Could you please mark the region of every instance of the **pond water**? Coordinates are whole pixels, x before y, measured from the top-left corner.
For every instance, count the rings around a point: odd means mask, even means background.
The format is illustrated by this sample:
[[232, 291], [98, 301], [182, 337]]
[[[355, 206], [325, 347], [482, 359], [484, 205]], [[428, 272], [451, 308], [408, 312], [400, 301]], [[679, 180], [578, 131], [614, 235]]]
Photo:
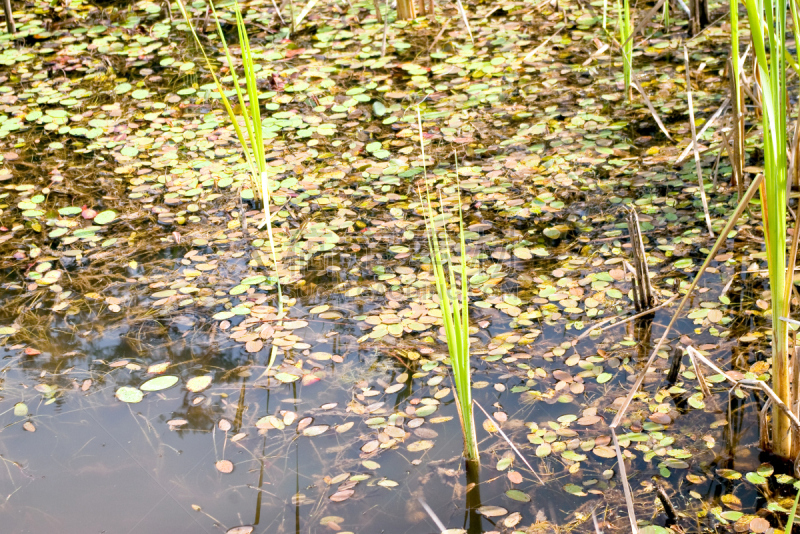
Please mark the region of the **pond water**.
[[[619, 58], [601, 47], [603, 18], [580, 2], [467, 4], [474, 44], [451, 5], [441, 5], [439, 17], [382, 26], [371, 2], [326, 2], [313, 8], [293, 36], [267, 2], [241, 3], [258, 65], [286, 317], [278, 317], [274, 271], [261, 211], [254, 208], [242, 151], [175, 3], [96, 4], [77, 0], [56, 5], [36, 1], [15, 15], [20, 35], [0, 37], [0, 344], [0, 520], [3, 532], [256, 533], [413, 533], [438, 531], [427, 504], [446, 528], [470, 532], [594, 532], [593, 511], [604, 531], [630, 528], [609, 424], [670, 318], [676, 304], [575, 341], [600, 321], [633, 316], [626, 206], [639, 210], [655, 292], [662, 303], [684, 291], [709, 250], [693, 163], [674, 164], [690, 138], [679, 48], [685, 22], [653, 26], [636, 51], [637, 74], [676, 141], [663, 137], [642, 101], [625, 102]], [[653, 534], [725, 530], [767, 532], [782, 528], [793, 491], [791, 469], [758, 449], [760, 395], [733, 396], [712, 376], [713, 396], [705, 398], [683, 347], [691, 343], [727, 370], [769, 379], [763, 239], [757, 217], [747, 213], [717, 258], [661, 351], [618, 431], [640, 525]], [[474, 398], [494, 419], [476, 409], [481, 469], [466, 470], [446, 346], [441, 333], [418, 189], [428, 180], [448, 215], [462, 202], [468, 249]], [[721, 103], [724, 33], [713, 27], [690, 44], [701, 85], [694, 95], [697, 116], [708, 119]], [[728, 162], [711, 150], [702, 157], [713, 224], [719, 232], [737, 199]], [[190, 5], [215, 61], [220, 47], [203, 2]], [[421, 99], [426, 158], [421, 159], [414, 107]], [[221, 6], [225, 35], [236, 43], [231, 9]], [[666, 515], [657, 488], [662, 488], [679, 516]], [[516, 456], [496, 425], [516, 444], [534, 471]], [[701, 140], [712, 144], [717, 129], [712, 126]]]

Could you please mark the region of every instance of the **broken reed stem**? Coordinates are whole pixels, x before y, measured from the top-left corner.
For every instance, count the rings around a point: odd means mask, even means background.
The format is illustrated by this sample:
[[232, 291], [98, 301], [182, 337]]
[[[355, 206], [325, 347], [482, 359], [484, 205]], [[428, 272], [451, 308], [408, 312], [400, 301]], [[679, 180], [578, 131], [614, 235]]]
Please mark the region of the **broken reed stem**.
[[662, 505], [667, 516], [669, 521], [673, 521], [673, 522], [677, 520], [677, 515], [676, 511], [669, 498], [665, 490], [661, 484], [657, 484], [657, 495]]
[[584, 332], [572, 342], [573, 346], [583, 339], [595, 332], [599, 335], [601, 333], [614, 327], [622, 325], [634, 320], [650, 314], [672, 303], [678, 296], [674, 296], [663, 303], [648, 310], [623, 319], [619, 322], [606, 326], [602, 326], [618, 318], [616, 317], [612, 317], [605, 320]]
[[6, 19], [7, 30], [10, 35], [16, 33], [15, 20], [14, 22], [12, 8], [10, 0], [3, 0], [3, 4], [4, 12]]
[[696, 130], [693, 106], [690, 72], [690, 67], [687, 48], [684, 46], [685, 73], [686, 77], [686, 89], [692, 138], [692, 143], [701, 201], [703, 206], [705, 219], [710, 237], [714, 237], [704, 186], [703, 174], [699, 154], [697, 147], [697, 134]]
[[687, 350], [697, 370], [695, 359], [701, 361], [719, 374], [723, 375], [729, 382], [733, 384], [731, 391], [738, 387], [744, 387], [752, 389], [759, 389], [766, 394], [770, 401], [783, 412], [784, 412], [796, 430], [800, 430], [800, 418], [783, 402], [772, 388], [765, 381], [750, 379], [746, 379], [736, 380], [704, 356], [694, 347], [686, 346]]
[[595, 531], [595, 534], [604, 534], [598, 523], [595, 510], [593, 507], [592, 512], [592, 518]]
[[687, 351], [691, 360], [694, 371], [703, 394], [706, 399], [711, 399], [711, 393], [707, 383], [703, 374], [700, 368], [697, 360], [694, 355], [694, 351]]
[[694, 290], [703, 274], [713, 258], [726, 240], [729, 233], [758, 189], [759, 184], [764, 180], [763, 175], [758, 175], [753, 181], [744, 196], [740, 200], [734, 213], [726, 224], [687, 291], [658, 342], [653, 349], [650, 357], [640, 373], [619, 411], [610, 425], [612, 429], [619, 425], [636, 393], [644, 381], [646, 370], [650, 368], [655, 360], [670, 331]]
[[634, 509], [631, 491], [628, 479], [623, 457], [614, 428], [611, 428], [613, 441], [618, 461], [620, 478], [622, 483], [631, 527], [632, 534], [638, 534], [637, 522]]
[[440, 533], [443, 533], [447, 531], [446, 527], [444, 525], [435, 513], [431, 508], [422, 498], [418, 498], [419, 503], [421, 504], [423, 508], [428, 514], [439, 530]]
[[661, 130], [669, 140], [673, 140], [654, 107], [643, 87], [642, 87], [634, 72], [631, 73], [633, 87], [637, 89], [642, 96], [644, 101], [655, 121]]
[[635, 208], [631, 208], [628, 213], [627, 222], [632, 248], [634, 264], [634, 285], [633, 290], [635, 307], [637, 312], [642, 312], [650, 309], [656, 304], [656, 300], [653, 294], [644, 246], [638, 216]]
[[[703, 126], [697, 134], [697, 138], [702, 137], [705, 132], [727, 109], [730, 104], [730, 98], [726, 98], [722, 103], [714, 114], [705, 122]], [[688, 146], [682, 151], [680, 157], [675, 161], [674, 165], [679, 165], [692, 151], [695, 147], [695, 142], [691, 141]], [[707, 152], [713, 149], [705, 149], [703, 153]]]
[[[732, 165], [733, 173], [737, 183], [737, 192], [740, 197], [743, 191], [744, 145], [744, 117], [742, 113], [743, 101], [743, 97], [741, 89], [739, 86], [740, 80], [738, 60], [738, 37], [736, 37], [735, 57], [727, 62], [731, 73], [730, 80], [731, 87], [732, 117], [731, 115], [733, 134], [732, 145], [733, 153], [728, 152]], [[731, 18], [734, 18], [733, 12], [735, 11], [733, 0], [731, 3]], [[732, 36], [735, 32], [734, 29], [739, 27], [732, 25]]]

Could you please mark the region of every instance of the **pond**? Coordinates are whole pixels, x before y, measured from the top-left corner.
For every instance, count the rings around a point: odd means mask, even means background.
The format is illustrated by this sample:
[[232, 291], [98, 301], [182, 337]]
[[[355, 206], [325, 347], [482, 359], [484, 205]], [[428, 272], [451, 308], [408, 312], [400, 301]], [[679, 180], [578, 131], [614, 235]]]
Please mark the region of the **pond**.
[[[437, 16], [379, 23], [372, 2], [327, 2], [313, 6], [292, 35], [288, 7], [250, 1], [241, 4], [256, 59], [285, 316], [281, 316], [263, 211], [254, 203], [243, 152], [176, 4], [73, 2], [31, 2], [15, 13], [18, 35], [0, 35], [0, 345], [0, 503], [3, 532], [381, 533], [438, 532], [437, 520], [453, 532], [589, 532], [631, 529], [609, 426], [686, 289], [714, 243], [707, 235], [693, 160], [676, 161], [691, 139], [681, 50], [686, 21], [653, 24], [635, 50], [636, 74], [674, 140], [666, 139], [642, 99], [625, 100], [620, 58], [603, 45], [602, 2], [466, 3], [470, 33], [452, 5], [437, 6]], [[725, 369], [750, 378], [769, 378], [769, 297], [759, 216], [747, 211], [718, 254], [661, 350], [617, 432], [641, 530], [651, 534], [722, 531], [773, 533], [782, 529], [794, 495], [792, 469], [759, 449], [758, 414], [765, 400], [762, 394], [729, 394], [721, 375], [708, 376], [713, 394], [705, 398], [684, 347], [691, 344]], [[453, 213], [461, 202], [467, 241], [473, 382], [481, 468], [467, 469], [418, 190], [426, 184], [435, 189], [451, 239], [459, 231]], [[715, 25], [688, 43], [695, 75], [694, 110], [702, 124], [722, 105], [725, 33]], [[738, 201], [727, 158], [718, 157], [717, 126], [710, 126], [699, 141], [713, 147], [700, 157], [713, 227], [719, 232]], [[652, 316], [634, 320], [627, 208], [638, 211], [659, 308]], [[232, 82], [204, 2], [189, 6], [224, 83]], [[233, 51], [239, 50], [230, 6], [217, 6]], [[416, 105], [421, 111], [426, 158], [420, 152]]]

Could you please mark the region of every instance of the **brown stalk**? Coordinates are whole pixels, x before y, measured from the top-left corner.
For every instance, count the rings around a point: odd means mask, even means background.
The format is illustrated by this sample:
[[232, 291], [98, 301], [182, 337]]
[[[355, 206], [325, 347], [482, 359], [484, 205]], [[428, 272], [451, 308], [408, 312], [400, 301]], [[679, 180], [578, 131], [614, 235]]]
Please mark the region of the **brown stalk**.
[[[730, 102], [730, 98], [726, 98], [717, 110], [707, 122], [703, 126], [697, 134], [698, 138], [702, 136], [705, 132], [726, 110]], [[685, 148], [675, 163], [676, 166], [681, 163], [692, 151], [695, 147], [695, 141], [693, 140]], [[703, 153], [707, 152], [709, 149], [705, 149]]]
[[743, 189], [744, 145], [745, 131], [744, 132], [743, 97], [742, 91], [738, 91], [739, 99], [732, 97], [738, 93], [733, 86], [735, 82], [733, 75], [733, 66], [729, 58], [728, 65], [731, 76], [729, 77], [731, 85], [732, 116], [733, 126], [733, 144], [732, 167], [736, 179], [739, 196], [741, 196]]
[[741, 174], [737, 169], [735, 150], [732, 146], [728, 138], [727, 134], [724, 130], [720, 130], [720, 135], [723, 146], [727, 154], [733, 170], [732, 173], [733, 179], [736, 183], [737, 189], [737, 196], [741, 198], [742, 190], [742, 183]]
[[635, 269], [634, 291], [635, 303], [637, 312], [641, 312], [650, 309], [656, 304], [656, 300], [653, 294], [647, 261], [637, 213], [635, 208], [631, 208], [629, 212], [627, 221], [633, 252], [633, 257]]
[[646, 93], [640, 83], [636, 77], [635, 73], [631, 72], [632, 78], [632, 83], [635, 88], [639, 91], [642, 96], [645, 103], [658, 126], [668, 139], [673, 140], [660, 118]]
[[657, 486], [657, 495], [660, 501], [669, 520], [673, 522], [677, 520], [677, 515], [676, 511], [669, 498], [663, 486], [659, 483]]
[[15, 23], [13, 17], [12, 7], [11, 4], [11, 0], [3, 0], [3, 6], [6, 19], [7, 29], [8, 33], [12, 34], [16, 33]]
[[703, 394], [706, 399], [711, 399], [711, 393], [704, 376], [700, 368], [697, 360], [694, 355], [700, 353], [693, 350], [689, 351], [687, 350], [691, 360], [695, 374], [698, 380], [701, 390]]
[[699, 155], [697, 147], [697, 137], [692, 98], [690, 71], [690, 67], [687, 48], [684, 46], [685, 73], [686, 75], [686, 88], [692, 136], [692, 141], [696, 170], [700, 192], [700, 195], [704, 211], [705, 218], [710, 237], [714, 238], [714, 234], [710, 218], [708, 206], [704, 187], [703, 174]]
[[623, 487], [631, 528], [632, 534], [638, 534], [637, 522], [636, 520], [630, 486], [628, 480], [624, 461], [615, 431], [613, 427], [611, 428], [613, 441], [617, 457], [619, 468], [619, 472]]

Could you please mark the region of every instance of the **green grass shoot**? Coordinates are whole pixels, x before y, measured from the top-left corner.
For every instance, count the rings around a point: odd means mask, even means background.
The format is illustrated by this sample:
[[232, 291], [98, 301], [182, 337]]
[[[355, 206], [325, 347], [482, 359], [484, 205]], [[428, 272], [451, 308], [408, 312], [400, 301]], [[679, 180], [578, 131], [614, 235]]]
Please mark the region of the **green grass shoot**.
[[[770, 286], [772, 296], [773, 358], [773, 389], [780, 399], [790, 406], [794, 405], [790, 397], [788, 356], [788, 330], [786, 322], [779, 319], [788, 315], [791, 280], [787, 285], [786, 255], [787, 177], [787, 119], [786, 26], [787, 0], [745, 0], [756, 62], [760, 77], [762, 95], [761, 99], [764, 161], [764, 186], [761, 191], [762, 210], [767, 254]], [[792, 455], [790, 424], [788, 417], [777, 406], [773, 411], [773, 452], [783, 458]]]
[[219, 18], [213, 3], [209, 2], [230, 71], [234, 89], [245, 130], [241, 129], [240, 118], [236, 113], [197, 34], [190, 17], [182, 0], [177, 0], [178, 5], [201, 52], [219, 93], [224, 107], [233, 125], [235, 132], [243, 150], [251, 178], [251, 184], [263, 208], [270, 249], [274, 265], [278, 299], [278, 314], [282, 314], [282, 291], [279, 279], [279, 262], [276, 250], [270, 210], [270, 194], [268, 168], [265, 156], [263, 132], [259, 106], [256, 70], [248, 35], [238, 2], [233, 3], [235, 12], [247, 98], [246, 103], [236, 72], [233, 59], [222, 29]]
[[[469, 304], [465, 237], [460, 195], [458, 197], [459, 244], [460, 260], [458, 268], [461, 275], [461, 288], [457, 290], [453, 264], [454, 258], [445, 234], [444, 248], [440, 243], [437, 232], [436, 215], [432, 206], [425, 167], [425, 155], [422, 134], [421, 112], [417, 111], [425, 184], [425, 193], [419, 192], [422, 208], [425, 212], [426, 233], [440, 309], [442, 315], [450, 359], [453, 371], [456, 394], [456, 402], [464, 439], [464, 454], [469, 462], [479, 462], [479, 455], [477, 447], [471, 389], [470, 347], [469, 338]], [[443, 254], [447, 255], [447, 270], [445, 270]]]
[[798, 504], [800, 500], [800, 490], [798, 493], [793, 504], [793, 506], [789, 513], [786, 526], [784, 530], [785, 534], [791, 534], [796, 515]]
[[622, 0], [621, 6], [618, 1], [618, 22], [622, 55], [624, 82], [626, 98], [630, 101], [631, 95], [632, 62], [633, 60], [633, 40], [631, 37], [633, 31], [629, 0]]

